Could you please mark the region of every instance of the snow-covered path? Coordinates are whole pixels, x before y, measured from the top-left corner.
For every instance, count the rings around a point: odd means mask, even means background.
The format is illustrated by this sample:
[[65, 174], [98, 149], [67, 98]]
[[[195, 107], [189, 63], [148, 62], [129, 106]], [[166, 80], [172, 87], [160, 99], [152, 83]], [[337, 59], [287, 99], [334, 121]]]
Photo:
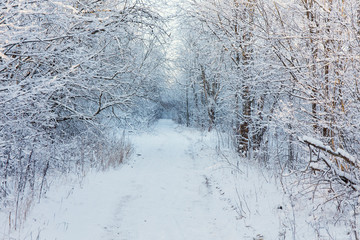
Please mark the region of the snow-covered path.
[[98, 240], [114, 239], [125, 240], [175, 240], [179, 239], [194, 240], [200, 240], [239, 239], [240, 231], [237, 226], [236, 215], [217, 188], [208, 178], [207, 173], [213, 171], [214, 159], [208, 154], [204, 154], [194, 150], [194, 146], [198, 146], [202, 137], [201, 133], [180, 127], [169, 120], [161, 120], [151, 133], [133, 136], [132, 140], [136, 149], [133, 159], [129, 161], [116, 170], [112, 170], [102, 173], [90, 173], [85, 179], [81, 186], [74, 187], [70, 195], [66, 186], [51, 190], [48, 195], [33, 211], [22, 231], [12, 238], [19, 239], [37, 239], [79, 240], [83, 239]]
[[[62, 182], [58, 179], [54, 182], [44, 198], [27, 214], [27, 221], [16, 230], [9, 233], [8, 216], [0, 213], [0, 239], [9, 240], [186, 240], [216, 240], [311, 239], [328, 239], [315, 237], [318, 233], [310, 221], [316, 222], [306, 202], [298, 201], [295, 206], [283, 192], [277, 179], [267, 171], [245, 159], [241, 159], [230, 149], [222, 149], [221, 158], [215, 148], [219, 142], [216, 133], [202, 133], [194, 129], [182, 127], [169, 120], [160, 120], [152, 130], [146, 133], [132, 135], [131, 140], [135, 147], [134, 156], [118, 168], [102, 172], [90, 172], [79, 185], [77, 178], [64, 177]], [[335, 228], [326, 229], [321, 233], [324, 237], [329, 232], [334, 236], [342, 236], [334, 239], [344, 239], [341, 224], [339, 230]], [[240, 167], [236, 171], [230, 164]]]
[[197, 135], [191, 135], [176, 131], [176, 125], [170, 121], [162, 120], [156, 129], [154, 134], [143, 136], [135, 140], [137, 152], [140, 155], [134, 165], [122, 170], [123, 174], [121, 184], [123, 195], [120, 199], [113, 224], [109, 229], [108, 239], [146, 239], [151, 240], [170, 239], [174, 240], [179, 239], [237, 239], [236, 227], [234, 225], [235, 219], [232, 214], [223, 210], [225, 202], [220, 200], [218, 195], [214, 195], [210, 185], [206, 180], [205, 173], [212, 162], [206, 159], [196, 158], [192, 149]]

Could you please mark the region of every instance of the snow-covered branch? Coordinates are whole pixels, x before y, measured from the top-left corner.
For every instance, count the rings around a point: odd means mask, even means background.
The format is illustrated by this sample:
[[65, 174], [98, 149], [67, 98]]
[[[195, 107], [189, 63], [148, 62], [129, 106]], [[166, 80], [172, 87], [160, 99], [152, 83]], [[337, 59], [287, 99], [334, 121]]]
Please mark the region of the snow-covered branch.
[[327, 146], [320, 141], [311, 137], [305, 136], [299, 138], [300, 141], [316, 148], [326, 152], [336, 157], [339, 157], [346, 161], [346, 162], [352, 166], [356, 167], [356, 168], [360, 169], [360, 164], [359, 160], [358, 160], [350, 154], [344, 150], [339, 148], [335, 151], [329, 146]]
[[[298, 139], [305, 144], [317, 150], [313, 152], [317, 155], [318, 160], [323, 161], [333, 174], [339, 178], [346, 185], [350, 186], [356, 191], [360, 191], [360, 181], [358, 178], [359, 171], [359, 167], [358, 163], [355, 158], [348, 153], [342, 149], [338, 149], [335, 151], [330, 147], [324, 144], [319, 140], [306, 136], [304, 136]], [[327, 153], [334, 157], [338, 157], [342, 159], [347, 163], [351, 165], [351, 167], [345, 167], [342, 163], [335, 160], [329, 159], [329, 157], [323, 153]], [[314, 170], [328, 172], [328, 170], [319, 167], [318, 163], [310, 162], [310, 166], [314, 168]], [[310, 151], [314, 151], [311, 148]]]

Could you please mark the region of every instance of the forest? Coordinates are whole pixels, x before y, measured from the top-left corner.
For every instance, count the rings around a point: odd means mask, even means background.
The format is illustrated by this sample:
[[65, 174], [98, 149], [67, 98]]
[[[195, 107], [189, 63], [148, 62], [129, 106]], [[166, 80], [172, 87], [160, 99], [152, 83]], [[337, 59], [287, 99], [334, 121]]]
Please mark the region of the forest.
[[209, 132], [217, 132], [220, 146], [228, 146], [244, 160], [272, 171], [280, 179], [290, 176], [303, 191], [299, 194], [321, 199], [324, 203], [342, 213], [352, 229], [350, 240], [359, 238], [360, 146], [360, 2], [356, 0], [170, 0], [155, 1], [133, 0], [1, 0], [0, 6], [0, 211], [9, 211], [9, 223], [13, 229], [23, 220], [29, 205], [41, 198], [56, 176], [69, 174], [84, 175], [88, 169], [104, 170], [122, 163], [134, 153], [127, 132], [150, 129], [158, 119], [170, 118], [180, 124]]

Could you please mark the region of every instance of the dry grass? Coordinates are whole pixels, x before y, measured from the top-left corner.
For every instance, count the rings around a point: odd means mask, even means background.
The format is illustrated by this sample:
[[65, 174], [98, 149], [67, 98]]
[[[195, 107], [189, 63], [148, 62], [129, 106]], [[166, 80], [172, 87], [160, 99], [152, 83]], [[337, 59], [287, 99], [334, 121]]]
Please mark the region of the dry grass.
[[97, 159], [100, 159], [98, 169], [102, 171], [118, 167], [120, 165], [127, 159], [129, 159], [133, 152], [133, 148], [132, 144], [128, 141], [124, 139], [122, 139], [119, 141], [114, 143], [113, 146], [100, 146], [99, 151], [96, 153], [98, 154]]

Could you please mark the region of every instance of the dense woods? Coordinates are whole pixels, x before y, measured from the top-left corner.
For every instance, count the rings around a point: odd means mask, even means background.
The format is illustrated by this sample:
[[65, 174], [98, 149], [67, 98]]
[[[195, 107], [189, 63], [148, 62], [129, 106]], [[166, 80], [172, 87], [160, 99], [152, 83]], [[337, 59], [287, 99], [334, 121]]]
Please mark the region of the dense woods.
[[[288, 1], [242, 0], [209, 1], [195, 0], [182, 4], [184, 16], [182, 28], [183, 48], [186, 53], [181, 55], [179, 66], [182, 70], [181, 87], [185, 97], [182, 102], [184, 110], [181, 120], [188, 125], [201, 127], [208, 130], [216, 128], [221, 134], [232, 136], [232, 143], [235, 149], [241, 155], [283, 172], [296, 172], [303, 174], [304, 192], [315, 192], [343, 210], [350, 204], [356, 220], [359, 183], [359, 126], [360, 121], [359, 74], [359, 43], [360, 5], [358, 1], [327, 0], [294, 0]], [[354, 230], [355, 239], [359, 238], [358, 233]]]
[[[355, 221], [358, 213], [358, 192], [360, 188], [360, 85], [359, 81], [360, 63], [360, 3], [355, 0], [276, 0], [187, 0], [178, 3], [179, 12], [170, 23], [156, 7], [156, 3], [138, 0], [109, 0], [101, 1], [79, 0], [3, 0], [0, 5], [0, 200], [2, 205], [16, 207], [29, 196], [41, 195], [46, 183], [47, 175], [74, 171], [78, 174], [88, 167], [102, 168], [115, 162], [121, 162], [131, 151], [124, 134], [115, 139], [112, 134], [119, 130], [145, 127], [161, 116], [171, 116], [181, 123], [209, 131], [218, 131], [220, 137], [226, 138], [240, 156], [260, 163], [282, 173], [294, 173], [306, 189], [316, 192], [339, 208], [346, 207], [352, 208], [353, 239], [359, 239]], [[19, 215], [17, 211], [11, 217], [15, 226]], [[173, 53], [170, 63], [168, 50]]]
[[[183, 121], [190, 125], [200, 126], [209, 130], [215, 127], [230, 133], [234, 138], [235, 147], [239, 153], [250, 158], [255, 157], [266, 163], [279, 159], [290, 167], [307, 159], [303, 154], [304, 149], [299, 138], [305, 136], [314, 138], [334, 151], [344, 151], [356, 159], [359, 151], [359, 139], [357, 135], [359, 123], [358, 57], [359, 45], [359, 5], [356, 1], [288, 1], [284, 2], [264, 1], [190, 1], [184, 10], [186, 23], [183, 29], [183, 48], [187, 51], [186, 58], [179, 60], [183, 75], [181, 80], [184, 86], [185, 95]], [[342, 171], [358, 165], [335, 156], [327, 156]], [[320, 149], [313, 145], [315, 151]]]

